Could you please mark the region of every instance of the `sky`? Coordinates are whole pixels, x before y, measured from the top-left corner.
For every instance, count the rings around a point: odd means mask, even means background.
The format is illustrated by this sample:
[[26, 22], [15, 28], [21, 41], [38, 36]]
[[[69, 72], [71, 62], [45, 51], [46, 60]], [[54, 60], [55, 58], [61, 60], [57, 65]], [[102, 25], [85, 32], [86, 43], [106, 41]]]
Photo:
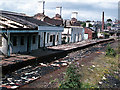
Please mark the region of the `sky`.
[[[101, 21], [102, 17], [102, 13], [104, 10], [105, 16], [105, 20], [109, 19], [110, 17], [113, 20], [118, 19], [118, 4], [119, 0], [44, 0], [45, 2], [45, 15], [50, 16], [48, 17], [53, 17], [55, 16], [56, 8], [56, 7], [61, 6], [62, 6], [62, 18], [65, 19], [70, 19], [71, 17], [72, 12], [78, 12], [77, 19], [81, 21], [91, 20], [92, 22], [92, 20], [97, 21]], [[13, 12], [24, 13], [30, 16], [32, 16], [38, 13], [38, 1], [42, 1], [40, 0], [0, 0], [0, 10], [13, 11]]]

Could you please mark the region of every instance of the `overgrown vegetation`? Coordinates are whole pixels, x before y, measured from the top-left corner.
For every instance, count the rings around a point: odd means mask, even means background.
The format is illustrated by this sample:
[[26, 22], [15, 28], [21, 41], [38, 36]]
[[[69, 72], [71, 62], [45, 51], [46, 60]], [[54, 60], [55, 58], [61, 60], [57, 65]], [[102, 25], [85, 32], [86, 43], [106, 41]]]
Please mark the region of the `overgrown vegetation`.
[[116, 54], [115, 50], [111, 47], [109, 46], [111, 45], [108, 45], [106, 51], [106, 56], [114, 56], [115, 58]]
[[80, 77], [80, 76], [76, 71], [77, 67], [76, 67], [72, 64], [70, 65], [69, 66], [67, 69], [65, 77], [65, 81], [64, 81], [61, 83], [59, 88], [81, 88]]
[[120, 80], [118, 75], [114, 73], [118, 73], [119, 67], [120, 65], [118, 63], [119, 53], [118, 53], [120, 49], [120, 47], [119, 49], [120, 45], [118, 48], [114, 48], [114, 50], [109, 44], [106, 49], [106, 52], [98, 57], [97, 57], [93, 60], [89, 62], [88, 63], [90, 64], [86, 64], [86, 62], [80, 64], [77, 62], [71, 65], [70, 64], [66, 71], [66, 75], [65, 76], [64, 81], [61, 81], [63, 82], [59, 84], [59, 88], [100, 88], [102, 86], [104, 88], [104, 85], [106, 85], [105, 87], [108, 86], [106, 87], [110, 87], [112, 88], [111, 84], [107, 83], [107, 84], [104, 83], [103, 86], [101, 85], [103, 82], [101, 81], [104, 81], [109, 82], [106, 76], [107, 75], [112, 75], [115, 79]]

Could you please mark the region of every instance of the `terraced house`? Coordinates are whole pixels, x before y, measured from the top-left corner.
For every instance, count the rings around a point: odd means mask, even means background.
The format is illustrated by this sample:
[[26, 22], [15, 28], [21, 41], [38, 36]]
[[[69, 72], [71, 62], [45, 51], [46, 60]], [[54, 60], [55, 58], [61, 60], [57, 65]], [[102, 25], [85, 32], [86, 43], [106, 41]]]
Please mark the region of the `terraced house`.
[[[54, 40], [57, 40], [56, 38], [60, 39], [61, 35], [60, 37], [62, 31], [62, 27], [60, 27], [52, 26], [46, 23], [39, 20], [35, 19], [34, 18], [21, 13], [10, 12], [6, 11], [0, 11], [1, 12], [3, 12], [0, 15], [0, 29], [1, 27], [0, 34], [0, 53], [6, 55], [10, 55], [10, 53], [14, 53], [31, 52], [33, 50], [40, 48], [38, 47], [43, 47], [48, 46], [62, 44], [60, 43], [61, 41], [59, 40], [58, 39], [59, 43], [55, 43], [53, 42], [57, 42]], [[49, 30], [50, 34], [47, 34], [48, 31], [46, 27], [52, 27]], [[39, 27], [40, 30], [38, 30], [38, 25]], [[50, 44], [48, 43], [53, 43], [55, 44]], [[40, 33], [43, 32], [43, 34]], [[56, 35], [59, 34], [59, 36]], [[53, 29], [56, 28], [55, 30]], [[52, 32], [52, 37], [51, 35]]]

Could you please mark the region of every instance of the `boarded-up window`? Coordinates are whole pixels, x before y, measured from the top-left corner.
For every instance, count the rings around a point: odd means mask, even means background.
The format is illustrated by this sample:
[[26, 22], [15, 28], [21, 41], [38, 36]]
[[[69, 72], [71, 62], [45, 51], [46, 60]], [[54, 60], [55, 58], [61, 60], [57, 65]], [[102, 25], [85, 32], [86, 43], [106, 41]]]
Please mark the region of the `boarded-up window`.
[[21, 45], [24, 45], [24, 36], [21, 36], [21, 40], [20, 41]]
[[51, 43], [53, 39], [53, 35], [51, 35], [50, 37], [50, 41]]
[[2, 36], [0, 34], [0, 47], [2, 47]]
[[33, 36], [33, 44], [37, 43], [36, 42], [36, 36]]
[[17, 37], [15, 35], [13, 38], [13, 46], [17, 46]]
[[49, 33], [47, 33], [47, 44], [49, 41]]

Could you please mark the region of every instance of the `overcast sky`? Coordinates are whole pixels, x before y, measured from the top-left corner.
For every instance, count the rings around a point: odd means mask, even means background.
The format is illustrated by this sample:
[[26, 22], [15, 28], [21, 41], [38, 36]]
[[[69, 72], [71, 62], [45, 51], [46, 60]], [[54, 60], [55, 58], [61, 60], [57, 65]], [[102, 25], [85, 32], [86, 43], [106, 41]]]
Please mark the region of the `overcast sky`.
[[[93, 20], [98, 21], [96, 20], [101, 20], [102, 16], [102, 13], [104, 10], [105, 14], [105, 19], [112, 18], [110, 19], [114, 20], [118, 18], [118, 1], [120, 0], [44, 0], [45, 2], [45, 13], [46, 15], [51, 17], [55, 16], [55, 11], [57, 6], [62, 6], [62, 17], [65, 19], [70, 19], [71, 17], [71, 13], [75, 11], [79, 12], [78, 13], [77, 19], [80, 20]], [[39, 0], [0, 0], [0, 9], [3, 10], [12, 11], [20, 13], [24, 13], [31, 16], [35, 15], [38, 11], [38, 1], [41, 1]]]

